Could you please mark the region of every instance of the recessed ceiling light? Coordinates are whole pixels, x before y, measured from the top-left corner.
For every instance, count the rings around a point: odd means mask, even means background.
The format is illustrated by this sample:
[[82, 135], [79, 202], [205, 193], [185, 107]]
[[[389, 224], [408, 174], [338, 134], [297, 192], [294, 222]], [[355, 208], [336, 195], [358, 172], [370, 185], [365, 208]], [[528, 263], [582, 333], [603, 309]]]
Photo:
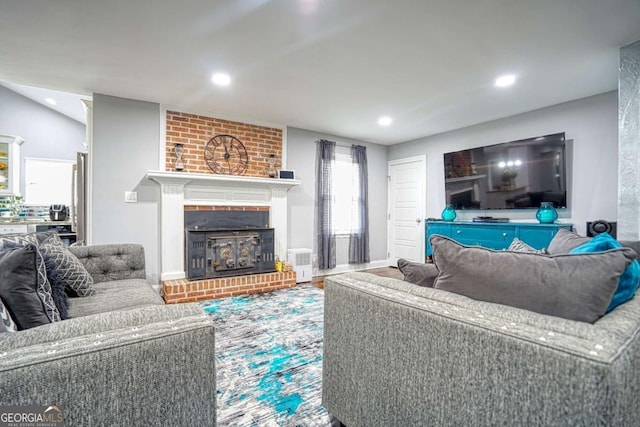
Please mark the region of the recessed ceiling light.
[[516, 79], [515, 75], [508, 74], [510, 75], [505, 75], [498, 77], [495, 81], [495, 85], [498, 87], [506, 87], [510, 86], [515, 83]]
[[45, 98], [45, 102], [46, 102], [51, 105], [54, 106], [56, 105], [56, 101], [52, 98], [48, 97], [49, 98]]
[[217, 85], [222, 86], [226, 86], [230, 85], [231, 81], [231, 79], [229, 75], [224, 73], [217, 73], [212, 76], [212, 81]]
[[387, 126], [391, 125], [392, 121], [392, 118], [388, 116], [383, 116], [378, 119], [378, 124], [381, 126]]

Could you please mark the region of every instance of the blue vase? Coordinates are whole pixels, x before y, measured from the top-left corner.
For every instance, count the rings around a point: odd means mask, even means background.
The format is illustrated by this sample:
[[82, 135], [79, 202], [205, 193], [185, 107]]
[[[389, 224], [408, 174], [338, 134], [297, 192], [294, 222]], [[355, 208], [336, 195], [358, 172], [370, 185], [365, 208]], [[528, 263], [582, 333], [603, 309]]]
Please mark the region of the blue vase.
[[446, 206], [443, 211], [442, 210], [441, 216], [444, 221], [453, 221], [456, 217], [457, 216], [456, 212], [453, 207], [453, 205], [446, 205]]
[[556, 221], [558, 217], [558, 213], [554, 207], [552, 202], [542, 202], [536, 213], [536, 219], [541, 223], [547, 224], [552, 223]]

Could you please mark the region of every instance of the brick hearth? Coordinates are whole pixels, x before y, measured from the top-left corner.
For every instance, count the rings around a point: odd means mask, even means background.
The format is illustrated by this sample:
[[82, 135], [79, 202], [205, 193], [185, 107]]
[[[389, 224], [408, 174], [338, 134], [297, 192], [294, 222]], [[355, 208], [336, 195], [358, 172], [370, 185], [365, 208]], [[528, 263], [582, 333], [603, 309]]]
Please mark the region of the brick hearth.
[[166, 303], [183, 303], [200, 301], [237, 295], [258, 293], [293, 287], [296, 285], [296, 272], [275, 272], [273, 273], [255, 274], [249, 275], [191, 281], [184, 279], [162, 281], [163, 296]]

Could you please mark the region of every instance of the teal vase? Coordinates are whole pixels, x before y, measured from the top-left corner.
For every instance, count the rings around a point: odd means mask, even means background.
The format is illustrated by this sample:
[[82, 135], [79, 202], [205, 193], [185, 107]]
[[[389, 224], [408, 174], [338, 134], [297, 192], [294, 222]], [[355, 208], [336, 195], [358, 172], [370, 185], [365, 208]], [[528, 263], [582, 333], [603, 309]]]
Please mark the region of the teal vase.
[[554, 207], [552, 202], [542, 202], [536, 213], [536, 219], [541, 223], [547, 224], [552, 223], [556, 221], [558, 217], [558, 213]]
[[441, 216], [444, 221], [453, 221], [456, 217], [457, 216], [456, 212], [453, 207], [453, 205], [446, 205], [446, 206], [443, 211], [442, 210]]

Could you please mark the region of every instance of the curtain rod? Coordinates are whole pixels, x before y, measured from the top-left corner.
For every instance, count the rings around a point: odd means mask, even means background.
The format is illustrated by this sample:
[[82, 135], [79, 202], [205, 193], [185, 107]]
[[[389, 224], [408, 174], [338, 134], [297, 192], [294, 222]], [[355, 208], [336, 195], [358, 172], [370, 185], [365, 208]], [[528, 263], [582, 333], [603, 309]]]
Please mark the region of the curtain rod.
[[[336, 146], [350, 148], [355, 145], [356, 146], [366, 146], [363, 144], [352, 144], [340, 143], [333, 141], [329, 141], [334, 143]], [[316, 143], [324, 139], [319, 139], [315, 141]], [[326, 140], [324, 141], [328, 141], [330, 140]]]

